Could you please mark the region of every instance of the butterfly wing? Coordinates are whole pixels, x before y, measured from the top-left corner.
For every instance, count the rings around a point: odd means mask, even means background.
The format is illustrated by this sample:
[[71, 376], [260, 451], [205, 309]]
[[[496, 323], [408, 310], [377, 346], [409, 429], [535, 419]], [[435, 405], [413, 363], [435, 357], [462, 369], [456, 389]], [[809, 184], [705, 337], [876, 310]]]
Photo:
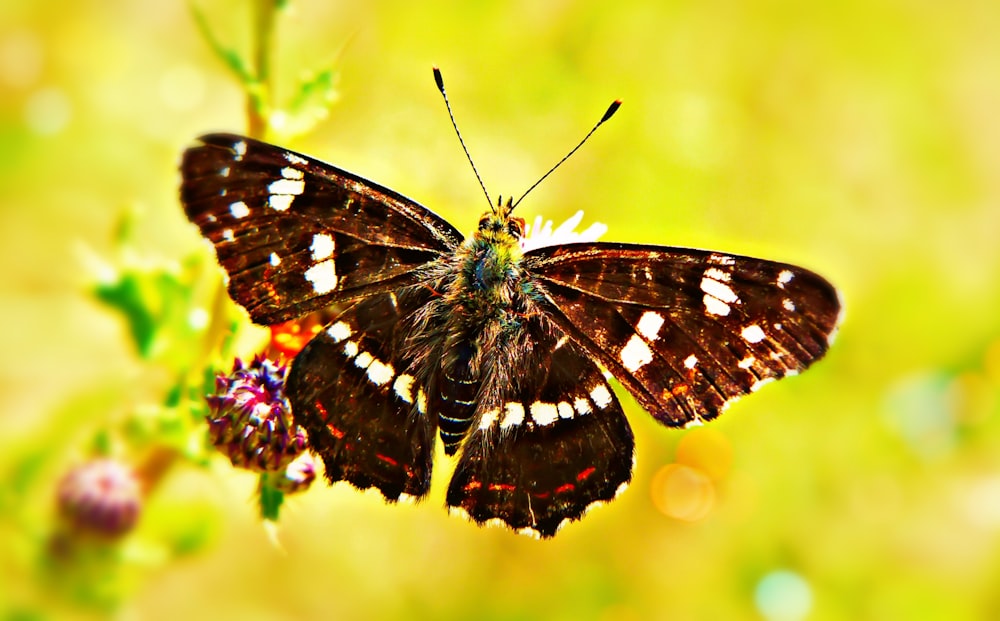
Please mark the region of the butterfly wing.
[[456, 248], [463, 238], [455, 228], [419, 204], [391, 190], [315, 159], [249, 138], [225, 133], [202, 136], [201, 144], [186, 150], [182, 160], [182, 200], [187, 216], [214, 245], [220, 263], [229, 276], [228, 290], [232, 298], [247, 309], [255, 323], [270, 324], [290, 320], [339, 302], [394, 289], [414, 281], [414, 269]]
[[[478, 523], [497, 521], [517, 531], [550, 538], [566, 522], [581, 518], [591, 506], [614, 499], [631, 479], [634, 443], [632, 433], [618, 401], [597, 365], [558, 329], [541, 320], [528, 323], [524, 342], [513, 348], [517, 360], [498, 366], [482, 392], [499, 394], [499, 398], [484, 406], [464, 445], [447, 493], [447, 505]], [[519, 369], [529, 370], [514, 377], [509, 375]]]
[[376, 294], [357, 302], [335, 316], [327, 328], [312, 339], [293, 361], [287, 382], [287, 391], [295, 421], [307, 430], [311, 448], [323, 457], [329, 482], [344, 480], [361, 489], [376, 487], [390, 501], [399, 500], [404, 495], [420, 497], [428, 491], [437, 422], [425, 413], [426, 397], [412, 366], [405, 343], [404, 318], [425, 304], [432, 292], [419, 288]]
[[526, 253], [526, 268], [538, 282], [543, 304], [554, 322], [595, 359], [607, 368], [659, 422], [679, 427], [693, 421], [715, 418], [729, 402], [775, 379], [801, 371], [824, 354], [839, 322], [841, 306], [836, 290], [821, 277], [803, 268], [769, 261], [697, 250], [622, 244], [592, 243], [545, 247]]

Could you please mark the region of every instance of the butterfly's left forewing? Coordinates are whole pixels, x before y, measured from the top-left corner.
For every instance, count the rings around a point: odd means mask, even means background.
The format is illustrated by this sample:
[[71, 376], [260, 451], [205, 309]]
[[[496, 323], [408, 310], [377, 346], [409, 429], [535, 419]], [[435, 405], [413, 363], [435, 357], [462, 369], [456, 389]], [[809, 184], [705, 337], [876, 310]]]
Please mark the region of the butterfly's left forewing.
[[463, 236], [447, 222], [410, 199], [353, 174], [291, 151], [241, 136], [226, 134], [214, 134], [201, 137], [201, 144], [186, 150], [181, 166], [183, 181], [181, 194], [186, 214], [214, 245], [220, 264], [228, 272], [230, 297], [246, 308], [255, 323], [270, 324], [290, 320], [339, 302], [391, 290], [414, 282], [416, 269], [459, 246]]
[[698, 250], [624, 244], [596, 243], [547, 247], [529, 252], [525, 259], [526, 268], [536, 280], [550, 318], [629, 389], [643, 407], [664, 424], [676, 426], [713, 418], [730, 402], [768, 382], [800, 371], [825, 354], [840, 318], [840, 302], [836, 291], [827, 281], [805, 269], [781, 263]]

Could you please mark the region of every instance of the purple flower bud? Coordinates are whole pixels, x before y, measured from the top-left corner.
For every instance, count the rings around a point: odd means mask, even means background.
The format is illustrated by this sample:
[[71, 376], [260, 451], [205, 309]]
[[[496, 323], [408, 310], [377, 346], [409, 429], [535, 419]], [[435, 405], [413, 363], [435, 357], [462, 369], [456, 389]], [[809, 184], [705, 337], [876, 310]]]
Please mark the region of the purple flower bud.
[[228, 376], [220, 375], [216, 378], [216, 394], [207, 396], [210, 412], [208, 417], [209, 433], [214, 445], [229, 458], [234, 466], [261, 472], [280, 472], [306, 448], [306, 432], [292, 421], [289, 405], [284, 395], [284, 385], [287, 369], [286, 365], [279, 365], [262, 356], [258, 356], [247, 366], [239, 359], [235, 360], [233, 370]]
[[289, 464], [282, 475], [273, 477], [272, 482], [276, 488], [286, 494], [298, 493], [308, 489], [317, 476], [316, 462], [310, 453], [306, 452]]
[[79, 530], [113, 537], [122, 535], [132, 529], [141, 511], [142, 489], [134, 471], [131, 467], [116, 460], [107, 458], [98, 458], [73, 467], [60, 482], [57, 493], [59, 512], [71, 525]]

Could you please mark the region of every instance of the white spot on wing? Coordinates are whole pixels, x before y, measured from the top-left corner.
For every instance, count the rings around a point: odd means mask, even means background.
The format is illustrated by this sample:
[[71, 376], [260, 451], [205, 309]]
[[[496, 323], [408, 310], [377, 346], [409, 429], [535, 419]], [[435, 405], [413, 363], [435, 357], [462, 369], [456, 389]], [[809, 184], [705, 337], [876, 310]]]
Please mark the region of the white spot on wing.
[[304, 190], [304, 181], [283, 178], [268, 184], [268, 192], [273, 195], [300, 195]]
[[412, 403], [412, 385], [414, 381], [414, 376], [407, 374], [400, 374], [397, 378], [393, 385], [393, 389], [396, 395], [403, 401], [407, 403]]
[[296, 180], [302, 180], [304, 177], [304, 173], [300, 170], [290, 167], [285, 167], [281, 170], [281, 174], [285, 179]]
[[582, 398], [576, 398], [574, 401], [573, 406], [577, 414], [582, 415], [589, 414], [592, 410], [590, 406], [590, 402], [586, 399]]
[[418, 388], [417, 395], [417, 409], [420, 414], [425, 414], [427, 409], [427, 398], [425, 393], [422, 388]]
[[708, 276], [708, 272], [713, 270], [710, 268], [702, 279], [701, 286], [702, 291], [724, 302], [729, 303], [737, 302], [739, 298], [729, 286]]
[[305, 279], [311, 282], [315, 293], [320, 294], [325, 294], [336, 289], [338, 282], [338, 278], [335, 271], [335, 264], [333, 259], [329, 259], [313, 266], [303, 274]]
[[496, 422], [499, 416], [499, 409], [493, 409], [483, 413], [479, 426], [479, 430], [487, 430]]
[[745, 369], [749, 369], [757, 359], [753, 356], [747, 356], [738, 363], [738, 367]]
[[782, 300], [782, 305], [785, 310], [792, 312], [796, 311], [796, 307], [794, 303], [791, 299], [786, 298]]
[[353, 341], [348, 341], [344, 346], [344, 353], [349, 359], [357, 355], [359, 350], [357, 342]]
[[246, 153], [247, 147], [247, 143], [241, 140], [233, 144], [233, 148], [236, 154], [235, 161], [241, 161]]
[[620, 352], [620, 357], [624, 366], [628, 371], [633, 372], [652, 361], [653, 357], [651, 350], [639, 335], [633, 334], [629, 340]]
[[659, 313], [652, 311], [645, 311], [636, 326], [637, 332], [651, 341], [655, 341], [659, 335], [659, 331], [664, 323], [664, 318]]
[[794, 276], [793, 272], [789, 270], [785, 269], [780, 272], [777, 278], [777, 283], [780, 288], [784, 289], [784, 286], [792, 280]]
[[353, 331], [347, 323], [343, 321], [338, 321], [331, 326], [327, 331], [328, 334], [333, 340], [335, 344], [350, 337]]
[[293, 153], [289, 152], [285, 152], [284, 156], [287, 161], [292, 164], [300, 165], [304, 165], [308, 163], [307, 160]]
[[368, 352], [362, 352], [357, 355], [354, 362], [355, 366], [361, 369], [365, 369], [374, 361], [374, 357]]
[[697, 357], [693, 353], [685, 359], [683, 363], [685, 367], [689, 369], [693, 369], [697, 365], [698, 361]]
[[524, 407], [519, 402], [508, 402], [505, 406], [505, 412], [500, 424], [500, 429], [506, 429], [513, 426], [517, 426], [522, 424], [524, 419], [525, 414]]
[[294, 198], [292, 195], [286, 195], [272, 194], [268, 200], [268, 205], [274, 210], [283, 212], [288, 210]]
[[235, 239], [233, 230], [228, 228], [223, 231], [223, 240], [231, 242]]
[[315, 234], [313, 238], [311, 246], [312, 256], [313, 260], [317, 261], [331, 257], [333, 255], [335, 248], [333, 237], [328, 234]]
[[384, 363], [378, 359], [374, 359], [367, 369], [367, 376], [371, 382], [378, 386], [382, 386], [386, 384], [391, 380], [395, 373], [394, 368], [389, 364]]
[[242, 201], [238, 201], [230, 204], [230, 212], [233, 217], [238, 219], [246, 217], [250, 214], [250, 210], [246, 203]]
[[559, 417], [557, 406], [551, 403], [536, 401], [530, 405], [530, 411], [532, 419], [538, 424], [542, 426], [546, 426], [555, 422]]
[[708, 313], [723, 316], [727, 316], [730, 312], [730, 306], [724, 302], [710, 295], [706, 294], [703, 298], [703, 302]]
[[[572, 406], [566, 401], [558, 402], [557, 408], [559, 417], [565, 419], [569, 419], [574, 417], [574, 411]], [[586, 403], [585, 399], [583, 403]]]
[[602, 409], [606, 408], [612, 401], [612, 397], [606, 385], [602, 384], [599, 384], [593, 388], [590, 393], [590, 397], [597, 406]]
[[744, 340], [750, 343], [756, 343], [764, 340], [766, 336], [762, 329], [756, 324], [752, 324], [742, 328], [741, 335]]
[[731, 281], [731, 274], [714, 267], [713, 268], [709, 268], [704, 272], [704, 276], [721, 282], [727, 282]]
[[275, 253], [272, 252], [270, 255], [269, 262], [274, 268], [280, 265], [281, 261], [280, 257]]
[[708, 262], [713, 264], [720, 265], [730, 266], [735, 264], [735, 259], [730, 256], [715, 254], [711, 254], [708, 259]]

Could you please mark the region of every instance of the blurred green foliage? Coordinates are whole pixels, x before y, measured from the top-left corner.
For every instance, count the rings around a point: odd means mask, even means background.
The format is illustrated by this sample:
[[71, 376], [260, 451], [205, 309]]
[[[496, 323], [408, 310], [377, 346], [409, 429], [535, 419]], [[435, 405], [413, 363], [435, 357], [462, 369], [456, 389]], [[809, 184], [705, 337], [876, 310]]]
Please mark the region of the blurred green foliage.
[[[6, 618], [82, 618], [109, 611], [148, 619], [201, 618], [762, 619], [980, 619], [1000, 617], [1000, 198], [1000, 8], [988, 1], [795, 3], [786, 1], [478, 3], [292, 2], [274, 23], [269, 72], [255, 71], [254, 5], [236, 0], [199, 2], [197, 20], [183, 2], [27, 2], [0, 2], [0, 246], [7, 269], [0, 283], [4, 352], [0, 374], [5, 401], [0, 438], [0, 613]], [[429, 502], [387, 507], [378, 497], [339, 486], [285, 499], [276, 533], [258, 519], [256, 476], [234, 470], [204, 446], [201, 397], [226, 354], [251, 355], [266, 339], [222, 296], [210, 252], [178, 207], [176, 162], [194, 136], [212, 130], [248, 131], [246, 89], [266, 79], [273, 97], [255, 103], [275, 139], [419, 199], [462, 229], [470, 229], [485, 206], [430, 77], [433, 64], [442, 67], [461, 129], [491, 192], [518, 195], [571, 146], [615, 97], [625, 101], [615, 119], [525, 201], [523, 215], [563, 220], [580, 208], [611, 227], [605, 239], [705, 247], [799, 263], [822, 273], [842, 289], [848, 313], [838, 341], [822, 364], [742, 401], [706, 429], [683, 433], [662, 428], [624, 397], [637, 439], [638, 467], [632, 487], [622, 497], [544, 543], [463, 523], [441, 509], [450, 462], [440, 458]], [[55, 489], [63, 471], [98, 453], [161, 471], [136, 531], [117, 545], [77, 545], [69, 564], [58, 546]]]

